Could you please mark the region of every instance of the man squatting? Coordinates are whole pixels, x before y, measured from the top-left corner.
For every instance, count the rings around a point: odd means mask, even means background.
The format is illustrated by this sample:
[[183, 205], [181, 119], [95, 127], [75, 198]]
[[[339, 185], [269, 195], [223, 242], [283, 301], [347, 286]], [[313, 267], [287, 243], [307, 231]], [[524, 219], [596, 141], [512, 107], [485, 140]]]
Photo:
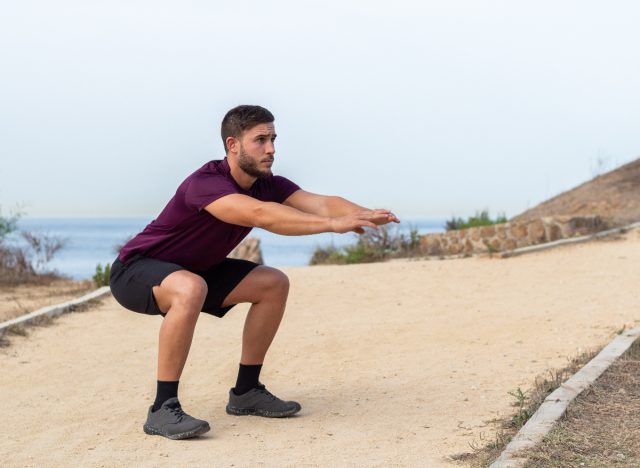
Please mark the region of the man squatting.
[[236, 384], [230, 390], [226, 412], [232, 415], [255, 415], [267, 417], [286, 417], [301, 411], [300, 403], [284, 401], [270, 393], [259, 380], [262, 363], [282, 319], [289, 290], [288, 277], [279, 270], [244, 260], [226, 258], [255, 226], [282, 235], [307, 235], [325, 232], [362, 234], [364, 229], [399, 221], [392, 212], [382, 209], [367, 209], [340, 197], [319, 195], [307, 192], [288, 179], [272, 174], [276, 135], [273, 116], [265, 107], [242, 105], [229, 110], [222, 121], [221, 134], [226, 154], [226, 158], [208, 162], [185, 179], [159, 216], [122, 247], [111, 269], [110, 284], [113, 295], [122, 306], [136, 312], [163, 316], [159, 337], [156, 398], [143, 427], [146, 433], [177, 439], [193, 437], [211, 430], [208, 422], [191, 417], [183, 411], [177, 396], [179, 380], [188, 355], [196, 323], [201, 311], [222, 318], [236, 303], [251, 303], [244, 325], [241, 356]]

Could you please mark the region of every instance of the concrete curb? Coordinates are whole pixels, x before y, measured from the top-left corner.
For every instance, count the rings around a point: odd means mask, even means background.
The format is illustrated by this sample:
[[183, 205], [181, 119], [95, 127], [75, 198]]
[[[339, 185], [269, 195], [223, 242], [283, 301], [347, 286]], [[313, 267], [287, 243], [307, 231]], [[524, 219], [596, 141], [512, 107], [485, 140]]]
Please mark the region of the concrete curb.
[[496, 461], [490, 465], [490, 468], [510, 468], [522, 466], [527, 460], [517, 456], [517, 452], [537, 445], [552, 428], [557, 420], [563, 415], [569, 403], [585, 389], [592, 385], [603, 372], [632, 345], [634, 341], [640, 337], [640, 327], [636, 327], [623, 333], [610, 342], [602, 351], [581, 369], [546, 398], [540, 407], [515, 436]]
[[110, 289], [108, 286], [104, 286], [79, 298], [56, 305], [45, 307], [25, 315], [0, 323], [0, 338], [11, 326], [21, 325], [25, 325], [31, 322], [38, 317], [45, 316], [53, 317], [70, 311], [75, 307], [83, 304], [91, 300], [99, 298], [110, 293]]
[[625, 232], [631, 229], [640, 228], [640, 222], [636, 222], [625, 226], [616, 228], [615, 228], [589, 235], [559, 240], [531, 246], [524, 247], [501, 253], [500, 256], [504, 258], [545, 250], [557, 247], [559, 246], [585, 242], [614, 234]]

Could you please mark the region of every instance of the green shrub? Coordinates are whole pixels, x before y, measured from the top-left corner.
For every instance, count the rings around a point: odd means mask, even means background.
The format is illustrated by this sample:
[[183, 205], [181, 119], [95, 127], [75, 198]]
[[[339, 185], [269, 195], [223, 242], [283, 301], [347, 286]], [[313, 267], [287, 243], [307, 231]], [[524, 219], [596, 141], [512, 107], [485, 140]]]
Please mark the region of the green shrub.
[[316, 247], [314, 252], [310, 261], [310, 265], [329, 264], [342, 264], [346, 263], [345, 255], [341, 251], [341, 250], [332, 245], [327, 247]]
[[420, 235], [418, 229], [412, 228], [408, 235], [397, 231], [393, 231], [387, 226], [381, 226], [378, 230], [368, 229], [357, 239], [356, 243], [342, 248], [337, 248], [332, 245], [328, 247], [317, 247], [310, 261], [310, 265], [327, 264], [343, 264], [366, 263], [381, 261], [389, 258], [408, 257], [420, 255]]
[[97, 287], [108, 286], [109, 284], [110, 268], [110, 264], [106, 263], [104, 269], [99, 262], [96, 267], [95, 273], [92, 279]]
[[468, 218], [466, 221], [462, 218], [453, 217], [449, 220], [446, 221], [445, 228], [447, 231], [464, 229], [473, 227], [477, 227], [505, 223], [509, 221], [504, 213], [498, 215], [495, 220], [490, 219], [489, 210], [483, 210]]
[[20, 213], [16, 213], [18, 214], [13, 214], [7, 217], [0, 215], [0, 242], [8, 235], [15, 231], [17, 228], [17, 224], [20, 218]]

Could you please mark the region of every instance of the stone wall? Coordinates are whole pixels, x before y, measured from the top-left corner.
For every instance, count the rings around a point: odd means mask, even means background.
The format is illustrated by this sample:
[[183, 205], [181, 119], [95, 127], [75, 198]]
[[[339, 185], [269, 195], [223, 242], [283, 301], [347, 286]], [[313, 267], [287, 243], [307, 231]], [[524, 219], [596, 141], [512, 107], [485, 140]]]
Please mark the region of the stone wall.
[[248, 260], [260, 264], [264, 264], [260, 243], [260, 239], [253, 237], [247, 237], [227, 256], [230, 258], [234, 258]]
[[451, 231], [445, 233], [429, 234], [421, 236], [420, 243], [422, 252], [427, 255], [445, 256], [450, 255], [468, 255], [482, 253], [500, 252], [513, 250], [517, 248], [573, 237], [594, 233], [608, 228], [607, 223], [601, 218], [597, 216], [585, 216], [583, 217], [564, 217], [540, 218], [529, 221], [508, 223]]

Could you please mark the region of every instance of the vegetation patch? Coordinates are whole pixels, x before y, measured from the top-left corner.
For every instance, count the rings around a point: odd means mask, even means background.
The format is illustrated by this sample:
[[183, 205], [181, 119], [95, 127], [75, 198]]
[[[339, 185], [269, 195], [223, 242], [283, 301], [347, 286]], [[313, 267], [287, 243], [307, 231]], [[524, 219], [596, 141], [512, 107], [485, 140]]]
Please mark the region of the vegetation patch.
[[526, 467], [602, 467], [606, 466], [625, 467], [640, 467], [640, 340], [636, 340], [629, 350], [607, 369], [594, 385], [584, 391], [569, 405], [565, 414], [540, 445], [522, 453], [528, 460]]
[[106, 263], [104, 267], [99, 262], [96, 267], [95, 273], [92, 278], [94, 283], [96, 287], [109, 286], [110, 282], [109, 283], [110, 273], [110, 264]]
[[[0, 286], [23, 284], [27, 283], [36, 284], [45, 284], [63, 277], [56, 272], [47, 269], [47, 265], [60, 250], [65, 246], [66, 240], [46, 234], [39, 234], [18, 230], [18, 222], [23, 213], [17, 212], [7, 216], [3, 216], [0, 211]], [[9, 236], [15, 233], [22, 242], [18, 245], [9, 242]]]
[[[28, 337], [31, 329], [34, 327], [45, 327], [54, 323], [60, 315], [54, 316], [44, 314], [33, 318], [27, 323], [22, 323], [10, 326], [6, 329], [4, 334], [0, 335], [0, 348], [11, 346], [11, 337]], [[104, 297], [99, 297], [97, 298], [91, 299], [81, 304], [69, 306], [66, 310], [67, 313], [74, 313], [83, 312], [97, 308], [103, 303]]]
[[367, 230], [359, 236], [355, 244], [340, 248], [333, 246], [316, 248], [310, 261], [310, 265], [331, 264], [346, 264], [378, 262], [392, 258], [402, 258], [422, 256], [420, 249], [420, 236], [418, 230], [412, 228], [408, 234], [399, 232], [397, 229], [393, 230], [387, 226], [382, 226], [375, 230]]
[[505, 223], [509, 221], [504, 213], [498, 214], [495, 220], [491, 218], [488, 210], [483, 210], [466, 219], [453, 217], [449, 220], [446, 221], [445, 227], [447, 231], [464, 229]]
[[507, 445], [519, 430], [537, 410], [543, 402], [545, 398], [579, 370], [597, 354], [600, 350], [592, 350], [583, 353], [571, 359], [565, 367], [559, 370], [550, 370], [545, 374], [536, 378], [531, 389], [525, 390], [518, 388], [508, 393], [513, 397], [512, 405], [514, 409], [513, 413], [502, 418], [491, 421], [496, 429], [494, 434], [490, 436], [482, 434], [477, 441], [470, 444], [471, 451], [452, 455], [451, 459], [467, 466], [476, 467], [486, 467], [498, 458]]

